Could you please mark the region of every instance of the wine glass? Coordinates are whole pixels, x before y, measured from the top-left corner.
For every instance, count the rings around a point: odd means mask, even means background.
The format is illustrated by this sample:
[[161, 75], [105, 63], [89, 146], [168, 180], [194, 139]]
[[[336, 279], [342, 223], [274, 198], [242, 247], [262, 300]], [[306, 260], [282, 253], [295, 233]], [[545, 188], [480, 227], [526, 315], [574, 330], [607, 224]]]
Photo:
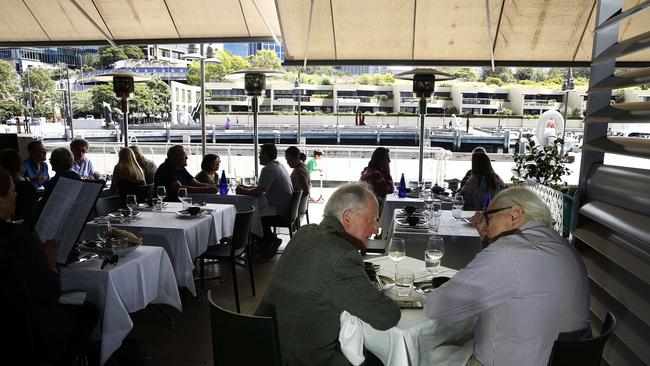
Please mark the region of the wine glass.
[[236, 177], [234, 177], [229, 179], [229, 183], [230, 189], [232, 194], [235, 194], [237, 185], [238, 185], [238, 182]]
[[453, 198], [452, 205], [452, 215], [455, 220], [459, 220], [461, 218], [463, 209], [464, 201], [463, 203], [463, 198], [461, 195], [457, 195]]
[[438, 272], [438, 268], [440, 264], [442, 258], [444, 254], [444, 242], [442, 237], [438, 236], [431, 236], [428, 241], [427, 246], [425, 252], [425, 262], [427, 271], [433, 275]]
[[137, 196], [134, 194], [128, 194], [126, 197], [126, 206], [131, 209], [132, 213], [131, 217], [132, 215], [133, 217], [133, 212], [135, 208], [136, 208], [138, 204], [137, 200]]
[[178, 194], [177, 194], [180, 201], [181, 203], [182, 201], [182, 209], [187, 209], [186, 198], [187, 200], [187, 189], [185, 188], [179, 188], [178, 190]]
[[426, 208], [429, 213], [430, 214], [431, 214], [434, 201], [433, 194], [432, 196], [431, 192], [427, 192], [424, 198], [424, 203]]
[[434, 199], [432, 205], [432, 217], [440, 217], [442, 213], [442, 207], [441, 200], [439, 199]]
[[96, 219], [95, 222], [97, 226], [97, 233], [96, 235], [98, 239], [102, 242], [102, 247], [105, 248], [106, 246], [106, 241], [111, 237], [112, 231], [111, 225], [109, 220], [107, 219]]
[[156, 194], [159, 199], [160, 205], [160, 209], [162, 210], [163, 205], [163, 201], [166, 196], [167, 195], [165, 186], [158, 186], [156, 192]]
[[388, 257], [395, 262], [395, 271], [397, 274], [397, 263], [405, 258], [405, 244], [404, 239], [394, 237], [390, 239], [387, 251], [388, 253]]

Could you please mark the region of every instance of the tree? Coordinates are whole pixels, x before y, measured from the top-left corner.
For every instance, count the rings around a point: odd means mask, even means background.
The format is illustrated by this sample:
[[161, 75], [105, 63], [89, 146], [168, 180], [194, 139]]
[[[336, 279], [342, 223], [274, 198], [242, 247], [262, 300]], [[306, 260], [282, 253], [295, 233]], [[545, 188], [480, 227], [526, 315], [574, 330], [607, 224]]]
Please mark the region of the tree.
[[[49, 103], [57, 99], [55, 87], [55, 83], [49, 70], [42, 68], [33, 67], [28, 69], [28, 71], [22, 78], [21, 83], [23, 90], [23, 100], [27, 105], [31, 97], [33, 107], [33, 111], [47, 111], [52, 109], [43, 107], [44, 104]], [[32, 113], [39, 117], [39, 113]]]
[[128, 59], [142, 59], [146, 58], [144, 53], [140, 47], [135, 45], [128, 45], [124, 46], [120, 46], [123, 50]]
[[[72, 107], [73, 111], [82, 115], [86, 115], [91, 114], [98, 112], [94, 108], [92, 100], [92, 91], [85, 91], [81, 92], [72, 93], [71, 99], [72, 103]], [[101, 110], [98, 111], [101, 112]]]
[[158, 115], [156, 114], [171, 113], [171, 98], [170, 87], [163, 81], [159, 77], [155, 77], [147, 81], [146, 85], [153, 93], [153, 97], [154, 107], [153, 114]]
[[494, 113], [494, 115], [506, 116], [510, 116], [513, 115], [513, 111], [511, 109], [507, 108], [502, 108], [501, 110]]
[[500, 86], [504, 85], [504, 81], [498, 77], [494, 77], [490, 76], [485, 79], [485, 83], [488, 85], [495, 85]]
[[111, 68], [113, 64], [117, 61], [124, 60], [128, 58], [123, 48], [111, 46], [101, 47], [98, 54], [99, 60], [99, 64], [102, 69], [106, 69]]
[[[217, 82], [222, 82], [226, 81], [226, 75], [236, 71], [250, 67], [249, 61], [239, 56], [233, 56], [229, 51], [217, 51], [217, 57], [220, 61], [220, 64], [206, 63], [206, 81]], [[187, 76], [188, 85], [200, 85], [200, 61], [195, 61], [190, 65]]]
[[0, 60], [0, 100], [8, 99], [15, 95], [19, 90], [19, 76], [11, 64], [3, 60]]
[[536, 73], [535, 75], [535, 70], [531, 67], [518, 67], [516, 70], [515, 75], [514, 75], [517, 80], [525, 80], [538, 81], [535, 79]]
[[110, 104], [114, 108], [120, 108], [120, 104], [118, 100], [115, 96], [112, 83], [109, 83], [96, 86], [90, 90], [91, 96], [91, 100], [94, 111], [100, 113], [103, 109], [103, 102]]
[[248, 61], [252, 67], [258, 67], [276, 70], [282, 70], [281, 62], [274, 50], [259, 50], [254, 56], [252, 55], [248, 57]]
[[0, 100], [0, 121], [4, 122], [8, 119], [19, 115], [23, 115], [25, 110], [25, 106], [21, 104], [17, 101], [12, 99], [7, 99], [3, 100]]
[[458, 79], [468, 81], [475, 81], [479, 79], [479, 75], [474, 68], [464, 67], [463, 67], [455, 69], [452, 74]]
[[485, 81], [489, 77], [496, 77], [500, 79], [504, 82], [513, 82], [515, 79], [510, 68], [506, 67], [495, 67], [493, 71], [492, 68], [484, 68], [481, 75], [481, 80]]

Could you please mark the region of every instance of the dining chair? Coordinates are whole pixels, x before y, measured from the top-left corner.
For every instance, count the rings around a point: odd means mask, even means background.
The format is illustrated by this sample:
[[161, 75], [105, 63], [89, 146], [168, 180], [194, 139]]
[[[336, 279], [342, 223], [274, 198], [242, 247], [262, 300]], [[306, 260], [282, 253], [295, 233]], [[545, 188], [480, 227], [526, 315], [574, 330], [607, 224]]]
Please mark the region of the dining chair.
[[229, 311], [217, 305], [216, 306], [210, 290], [207, 297], [210, 303], [210, 315], [212, 339], [213, 365], [218, 366], [245, 365], [270, 365], [277, 366], [281, 365], [281, 355], [277, 323], [274, 315], [270, 317], [253, 316], [240, 314]]
[[205, 260], [221, 260], [229, 262], [231, 268], [237, 312], [240, 313], [240, 307], [236, 264], [237, 266], [237, 260], [241, 260], [244, 253], [247, 255], [246, 260], [248, 266], [251, 283], [252, 295], [255, 296], [255, 288], [252, 264], [252, 257], [250, 242], [250, 232], [253, 216], [255, 209], [251, 206], [249, 210], [237, 212], [232, 237], [221, 244], [213, 245], [208, 246], [207, 250], [199, 256], [201, 289], [204, 290], [205, 274]]
[[144, 184], [141, 182], [137, 183], [121, 180], [118, 184], [118, 191], [124, 203], [126, 202], [126, 195], [135, 194], [137, 198], [138, 203], [143, 203], [148, 202], [151, 198], [153, 194], [153, 183], [148, 185]]
[[97, 200], [94, 211], [96, 216], [105, 216], [112, 212], [116, 211], [120, 208], [124, 207], [124, 203], [122, 198], [119, 195], [113, 196], [101, 197]]
[[295, 226], [296, 230], [301, 226], [303, 218], [307, 218], [306, 219], [307, 224], [309, 224], [309, 194], [303, 194], [300, 200], [298, 213], [298, 217], [296, 221]]
[[601, 330], [601, 334], [595, 337], [591, 337], [591, 327], [573, 332], [560, 333], [554, 342], [549, 361], [547, 366], [568, 366], [572, 365], [593, 366], [598, 366], [600, 363], [604, 346], [608, 338], [616, 326], [616, 319], [612, 313], [608, 312]]
[[297, 190], [293, 191], [290, 202], [290, 218], [282, 223], [277, 223], [273, 224], [274, 228], [274, 234], [278, 227], [283, 227], [288, 229], [290, 238], [292, 237], [293, 233], [297, 229], [295, 224], [298, 219], [299, 215], [299, 211], [303, 190]]

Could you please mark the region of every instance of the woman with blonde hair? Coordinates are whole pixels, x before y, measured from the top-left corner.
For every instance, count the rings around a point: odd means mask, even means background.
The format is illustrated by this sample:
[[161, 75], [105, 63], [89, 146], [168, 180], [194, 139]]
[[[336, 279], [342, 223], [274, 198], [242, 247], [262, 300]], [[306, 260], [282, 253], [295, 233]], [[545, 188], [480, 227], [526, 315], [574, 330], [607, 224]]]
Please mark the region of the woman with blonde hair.
[[111, 187], [110, 189], [111, 193], [115, 193], [119, 190], [123, 190], [128, 186], [136, 186], [145, 184], [145, 179], [143, 171], [136, 160], [134, 153], [131, 149], [125, 147], [120, 150], [118, 155], [119, 159], [113, 170], [113, 177]]
[[154, 181], [154, 176], [157, 169], [157, 165], [153, 161], [146, 158], [145, 157], [140, 147], [136, 145], [131, 145], [129, 148], [133, 151], [136, 160], [138, 164], [142, 168], [144, 175], [146, 184], [152, 184]]

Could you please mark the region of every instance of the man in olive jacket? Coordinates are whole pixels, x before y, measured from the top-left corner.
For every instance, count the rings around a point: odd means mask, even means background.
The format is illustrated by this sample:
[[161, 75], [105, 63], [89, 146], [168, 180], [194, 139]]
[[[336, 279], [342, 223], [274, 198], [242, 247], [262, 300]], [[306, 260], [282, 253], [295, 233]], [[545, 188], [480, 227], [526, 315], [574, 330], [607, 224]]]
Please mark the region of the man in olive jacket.
[[270, 316], [274, 307], [277, 319], [283, 363], [290, 365], [350, 365], [341, 350], [338, 340], [341, 313], [345, 310], [379, 330], [386, 330], [396, 325], [400, 318], [399, 306], [377, 289], [370, 281], [365, 272], [362, 258], [358, 250], [367, 247], [368, 237], [378, 230], [378, 203], [370, 187], [364, 183], [351, 183], [343, 186], [336, 190], [325, 206], [324, 217], [320, 224], [304, 226], [294, 236], [281, 257], [265, 293], [256, 311], [256, 315]]

